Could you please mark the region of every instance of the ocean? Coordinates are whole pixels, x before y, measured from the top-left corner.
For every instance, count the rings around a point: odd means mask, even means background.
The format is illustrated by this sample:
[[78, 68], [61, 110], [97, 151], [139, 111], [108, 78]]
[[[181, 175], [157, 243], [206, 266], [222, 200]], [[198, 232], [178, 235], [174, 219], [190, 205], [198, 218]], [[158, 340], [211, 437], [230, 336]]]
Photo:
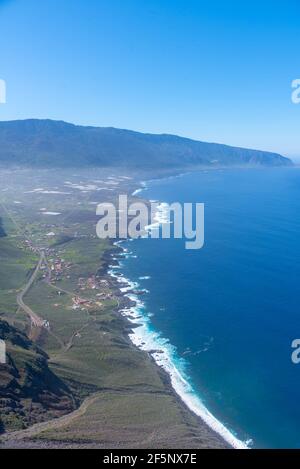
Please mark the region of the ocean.
[[[201, 250], [185, 250], [185, 239], [139, 239], [122, 243], [125, 252], [118, 273], [122, 272], [123, 290], [138, 303], [131, 313], [135, 315], [134, 321], [141, 325], [130, 335], [134, 343], [146, 350], [161, 350], [153, 354], [156, 361], [169, 372], [174, 387], [188, 406], [235, 447], [266, 448], [300, 448], [300, 407], [298, 403], [300, 384], [300, 365], [293, 364], [291, 342], [300, 336], [300, 217], [300, 168], [271, 168], [267, 169], [237, 169], [202, 171], [171, 178], [147, 182], [139, 196], [162, 202], [200, 202], [205, 204], [205, 244]], [[126, 279], [133, 286], [145, 290], [145, 294], [137, 297], [126, 286]]]

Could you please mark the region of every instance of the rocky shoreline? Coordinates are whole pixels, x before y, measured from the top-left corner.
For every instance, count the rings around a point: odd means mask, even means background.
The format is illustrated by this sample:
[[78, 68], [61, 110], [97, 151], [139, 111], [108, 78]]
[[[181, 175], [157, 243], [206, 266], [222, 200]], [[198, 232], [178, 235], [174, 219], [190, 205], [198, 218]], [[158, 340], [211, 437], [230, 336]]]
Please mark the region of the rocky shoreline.
[[[113, 245], [113, 242], [111, 248], [107, 250], [103, 258], [104, 260], [104, 264], [99, 272], [108, 280], [113, 290], [115, 295], [119, 300], [118, 312], [124, 323], [124, 332], [130, 341], [129, 335], [133, 330], [139, 326], [130, 322], [128, 316], [126, 317], [120, 313], [123, 309], [136, 306], [136, 303], [128, 297], [125, 293], [120, 290], [120, 284], [116, 278], [109, 274], [109, 268], [118, 267], [120, 263], [118, 259], [123, 258], [124, 251], [121, 247]], [[163, 382], [166, 390], [169, 394], [173, 395], [180, 407], [197, 419], [199, 427], [205, 436], [207, 438], [211, 438], [212, 447], [214, 448], [218, 447], [221, 449], [230, 449], [231, 447], [221, 436], [214, 431], [197, 415], [190, 410], [173, 388], [169, 374], [157, 364], [152, 354], [155, 353], [163, 353], [159, 350], [146, 351], [149, 360], [154, 367], [155, 367]], [[133, 346], [140, 350], [134, 343]]]
[[[222, 437], [211, 429], [201, 418], [191, 411], [176, 392], [172, 384], [170, 375], [156, 363], [153, 354], [160, 354], [159, 350], [142, 350], [131, 342], [130, 336], [138, 325], [131, 322], [130, 311], [136, 304], [120, 288], [119, 276], [112, 276], [110, 270], [118, 266], [124, 250], [112, 242], [101, 252], [101, 267], [96, 256], [99, 244], [95, 243], [95, 250], [86, 251], [86, 262], [93, 256], [93, 272], [97, 271], [97, 278], [107, 281], [107, 287], [116, 301], [104, 309], [100, 307], [87, 317], [86, 322], [80, 329], [79, 336], [70, 348], [57, 354], [50, 360], [53, 371], [69, 386], [76, 397], [76, 408], [65, 415], [1, 435], [1, 448], [172, 448], [229, 448], [230, 446]], [[59, 315], [56, 320], [62, 319], [61, 326], [65, 326], [63, 316]], [[125, 189], [129, 194], [135, 188], [131, 186]], [[79, 240], [78, 254], [83, 251]], [[68, 309], [68, 319], [74, 310]], [[120, 409], [120, 415], [115, 413], [115, 408]], [[127, 310], [126, 316], [121, 312]]]

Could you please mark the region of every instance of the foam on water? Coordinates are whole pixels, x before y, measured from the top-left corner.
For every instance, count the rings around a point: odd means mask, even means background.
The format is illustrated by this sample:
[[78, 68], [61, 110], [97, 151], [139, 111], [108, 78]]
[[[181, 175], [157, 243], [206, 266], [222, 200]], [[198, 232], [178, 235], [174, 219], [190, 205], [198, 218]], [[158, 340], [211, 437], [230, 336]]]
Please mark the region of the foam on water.
[[55, 216], [61, 215], [61, 214], [60, 212], [44, 211], [43, 210], [42, 215], [46, 215]]
[[140, 193], [143, 189], [141, 188], [137, 189], [132, 193], [132, 196], [135, 196]]
[[[189, 409], [202, 419], [207, 425], [217, 433], [234, 448], [239, 449], [249, 449], [250, 441], [244, 442], [240, 440], [214, 416], [205, 406], [189, 382], [184, 370], [185, 366], [185, 361], [177, 355], [176, 348], [169, 343], [168, 339], [164, 338], [160, 333], [154, 330], [151, 321], [151, 314], [147, 312], [144, 304], [138, 296], [131, 292], [139, 286], [138, 282], [134, 282], [114, 271], [115, 267], [111, 266], [109, 274], [116, 279], [120, 286], [120, 291], [124, 293], [135, 305], [125, 308], [120, 313], [136, 326], [129, 335], [132, 343], [142, 350], [149, 352], [152, 356], [157, 364], [167, 372], [171, 380], [172, 387]], [[125, 258], [130, 256], [127, 249], [124, 249]], [[115, 244], [120, 245], [123, 241], [120, 241]], [[141, 279], [150, 277], [139, 277]]]
[[[157, 364], [167, 372], [170, 377], [172, 386], [175, 391], [190, 410], [200, 417], [204, 422], [234, 448], [239, 449], [249, 449], [250, 440], [244, 442], [240, 440], [213, 415], [206, 407], [189, 382], [185, 372], [185, 360], [177, 356], [176, 348], [160, 333], [154, 330], [151, 321], [151, 313], [147, 312], [144, 304], [138, 296], [131, 292], [139, 286], [139, 284], [130, 280], [122, 275], [117, 275], [112, 265], [109, 274], [116, 279], [120, 284], [120, 289], [135, 305], [122, 309], [121, 314], [138, 327], [133, 328], [132, 333], [129, 334], [131, 341], [139, 348], [150, 353]], [[149, 230], [158, 229], [164, 223], [168, 223], [167, 210], [167, 204], [159, 203], [154, 219], [154, 223], [146, 228]], [[125, 259], [132, 255], [127, 248], [122, 248]], [[124, 241], [122, 241], [115, 242], [119, 247]], [[149, 279], [147, 275], [139, 279]], [[146, 183], [143, 183], [143, 188], [146, 188]]]

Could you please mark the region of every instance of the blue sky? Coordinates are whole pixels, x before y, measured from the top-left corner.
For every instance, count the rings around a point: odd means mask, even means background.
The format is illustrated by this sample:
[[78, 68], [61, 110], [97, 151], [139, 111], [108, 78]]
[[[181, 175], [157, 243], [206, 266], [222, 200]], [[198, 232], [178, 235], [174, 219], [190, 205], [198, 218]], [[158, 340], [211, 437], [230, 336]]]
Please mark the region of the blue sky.
[[7, 103], [0, 106], [0, 119], [48, 118], [64, 120], [80, 124], [118, 127], [157, 133], [172, 133], [203, 140], [281, 152], [286, 155], [300, 156], [300, 106], [291, 102], [291, 81], [300, 77], [299, 39], [300, 35], [300, 2], [296, 0], [276, 1], [252, 1], [136, 0], [0, 0], [0, 78], [7, 82]]

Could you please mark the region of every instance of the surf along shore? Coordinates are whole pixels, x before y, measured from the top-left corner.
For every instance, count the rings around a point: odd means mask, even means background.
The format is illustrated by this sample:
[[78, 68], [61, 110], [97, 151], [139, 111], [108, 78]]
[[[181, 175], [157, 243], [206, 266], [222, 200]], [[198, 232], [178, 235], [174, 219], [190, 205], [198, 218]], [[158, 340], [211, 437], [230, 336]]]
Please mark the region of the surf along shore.
[[[108, 273], [114, 281], [115, 288], [119, 290], [123, 298], [119, 309], [122, 316], [130, 322], [132, 329], [129, 337], [133, 344], [141, 350], [147, 353], [151, 361], [155, 363], [164, 374], [164, 380], [165, 384], [179, 399], [179, 404], [185, 406], [192, 414], [196, 416], [201, 426], [207, 425], [214, 435], [218, 435], [221, 439], [221, 447], [231, 447], [239, 449], [248, 449], [247, 444], [239, 439], [217, 419], [211, 413], [204, 405], [200, 398], [191, 386], [181, 370], [176, 366], [176, 353], [174, 348], [166, 339], [161, 337], [159, 331], [154, 332], [151, 326], [151, 319], [147, 314], [141, 295], [143, 293], [150, 293], [140, 290], [139, 282], [134, 282], [127, 278], [122, 273], [122, 263], [133, 254], [128, 246], [130, 242], [118, 241], [114, 245], [118, 247], [118, 254], [110, 251], [112, 261], [108, 266]], [[165, 222], [164, 205], [161, 201], [158, 208], [159, 212], [155, 218], [155, 223], [159, 225]], [[136, 196], [142, 192], [147, 186], [148, 182], [142, 182], [139, 188], [134, 191], [132, 196]], [[175, 178], [179, 175], [172, 175], [167, 177]]]
[[[30, 426], [26, 429], [1, 435], [0, 448], [102, 448], [106, 449], [121, 448], [230, 448], [229, 444], [206, 424], [203, 420], [189, 409], [175, 391], [169, 374], [156, 363], [152, 353], [160, 354], [160, 350], [145, 352], [132, 343], [132, 335], [137, 325], [132, 322], [134, 315], [129, 313], [136, 307], [136, 302], [129, 298], [123, 290], [125, 283], [120, 284], [120, 277], [111, 271], [119, 265], [118, 257], [123, 255], [123, 249], [109, 246], [103, 254], [103, 264], [98, 274], [102, 280], [107, 281], [118, 302], [118, 307], [114, 309], [105, 325], [105, 336], [113, 334], [113, 344], [104, 351], [99, 343], [94, 343], [94, 337], [87, 338], [93, 343], [91, 348], [93, 355], [105, 353], [106, 357], [99, 361], [97, 356], [98, 373], [101, 377], [101, 367], [110, 364], [109, 377], [104, 378], [105, 386], [93, 386], [89, 377], [90, 372], [95, 373], [93, 360], [87, 360], [86, 366], [91, 367], [86, 376], [80, 375], [80, 387], [77, 382], [72, 382], [72, 389], [75, 394], [79, 387], [82, 395], [78, 400], [78, 409], [64, 416]], [[57, 366], [58, 360], [53, 359], [53, 368], [66, 382], [70, 382], [70, 375], [76, 375], [76, 369], [68, 370], [68, 374]], [[81, 351], [86, 361], [87, 355], [86, 350]], [[126, 317], [123, 310], [127, 310]]]
[[[191, 402], [186, 402], [174, 384], [174, 375], [158, 360], [166, 357], [156, 346], [149, 350], [135, 340], [139, 335], [138, 321], [142, 318], [141, 311], [137, 311], [138, 298], [134, 296], [130, 282], [118, 275], [120, 261], [124, 256], [124, 249], [89, 235], [85, 220], [83, 237], [64, 238], [63, 243], [53, 244], [52, 258], [58, 255], [75, 263], [70, 268], [68, 279], [57, 285], [64, 294], [57, 299], [56, 286], [48, 284], [41, 279], [37, 280], [26, 297], [26, 301], [33, 310], [40, 312], [43, 319], [49, 319], [52, 334], [42, 333], [39, 344], [49, 356], [49, 367], [68, 387], [74, 398], [77, 409], [51, 420], [44, 415], [42, 421], [32, 422], [26, 428], [17, 430], [9, 429], [1, 436], [0, 446], [4, 448], [69, 448], [227, 448], [235, 446], [209, 426], [198, 412], [191, 407]], [[86, 282], [93, 270], [98, 280], [106, 283], [111, 298], [102, 302], [102, 306], [83, 312], [70, 306], [79, 278]], [[84, 212], [73, 213], [64, 229], [68, 231], [72, 223], [78, 224], [78, 216]], [[19, 325], [24, 322], [24, 315], [21, 311], [17, 317]], [[30, 195], [30, 216], [36, 195]], [[10, 311], [3, 318], [11, 320]], [[8, 236], [6, 243], [16, 242]], [[53, 301], [60, 301], [59, 306], [53, 305]], [[60, 338], [62, 342], [55, 342], [55, 336]], [[91, 222], [95, 219], [91, 210]], [[93, 294], [86, 291], [84, 295]]]

